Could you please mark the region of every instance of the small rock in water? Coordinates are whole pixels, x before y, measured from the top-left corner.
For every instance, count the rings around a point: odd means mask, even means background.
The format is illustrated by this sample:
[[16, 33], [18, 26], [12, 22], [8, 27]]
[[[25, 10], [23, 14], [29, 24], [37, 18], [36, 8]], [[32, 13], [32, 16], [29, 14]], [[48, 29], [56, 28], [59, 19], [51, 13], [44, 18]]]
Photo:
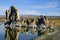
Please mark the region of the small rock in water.
[[26, 33], [27, 36], [28, 34], [28, 32], [24, 32]]
[[1, 25], [1, 24], [0, 23], [0, 25]]

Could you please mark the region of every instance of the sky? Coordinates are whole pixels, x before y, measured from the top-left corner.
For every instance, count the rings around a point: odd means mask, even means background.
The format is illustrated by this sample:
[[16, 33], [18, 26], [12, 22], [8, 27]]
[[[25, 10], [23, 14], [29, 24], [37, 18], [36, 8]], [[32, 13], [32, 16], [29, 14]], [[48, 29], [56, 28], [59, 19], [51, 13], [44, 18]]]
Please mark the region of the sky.
[[8, 10], [11, 6], [12, 5], [16, 6], [18, 8], [20, 15], [40, 15], [53, 16], [60, 16], [60, 0], [0, 0], [0, 15], [5, 15], [5, 12], [7, 8]]

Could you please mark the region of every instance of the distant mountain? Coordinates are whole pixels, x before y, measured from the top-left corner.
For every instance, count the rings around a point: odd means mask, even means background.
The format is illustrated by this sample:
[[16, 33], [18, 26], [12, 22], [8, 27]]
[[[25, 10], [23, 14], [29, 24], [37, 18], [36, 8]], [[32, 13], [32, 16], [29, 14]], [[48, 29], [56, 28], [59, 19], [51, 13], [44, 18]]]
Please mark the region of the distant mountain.
[[[39, 18], [41, 16], [35, 15], [20, 15], [22, 19], [23, 18]], [[46, 16], [49, 18], [59, 18], [60, 20], [60, 16]], [[5, 18], [5, 15], [0, 15], [0, 18]]]
[[0, 15], [0, 18], [5, 18], [5, 15]]
[[[25, 17], [36, 18], [41, 17], [37, 15], [23, 15], [20, 17]], [[60, 18], [60, 16], [46, 16], [49, 18]]]

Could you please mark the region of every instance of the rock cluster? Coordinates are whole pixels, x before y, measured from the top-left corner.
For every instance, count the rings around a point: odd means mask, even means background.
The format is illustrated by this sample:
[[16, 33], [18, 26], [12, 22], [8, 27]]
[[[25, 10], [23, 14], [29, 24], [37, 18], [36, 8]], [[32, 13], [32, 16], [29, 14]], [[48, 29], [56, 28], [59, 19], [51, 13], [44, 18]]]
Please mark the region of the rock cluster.
[[6, 21], [5, 25], [9, 24], [7, 25], [9, 25], [13, 22], [15, 22], [19, 21], [20, 17], [18, 10], [15, 6], [11, 6], [10, 9], [6, 10], [5, 14], [6, 12]]
[[[6, 32], [6, 40], [18, 40], [18, 31], [17, 31], [17, 28], [20, 29], [19, 27], [22, 27], [23, 30], [18, 30], [23, 32], [23, 31], [27, 31], [29, 28], [34, 28], [30, 30], [32, 34], [33, 33], [34, 34], [36, 30], [35, 29], [37, 29], [38, 32], [38, 36], [41, 36], [41, 34], [44, 34], [45, 32], [48, 29], [48, 30], [55, 30], [52, 27], [53, 26], [53, 22], [49, 22], [48, 18], [46, 16], [43, 16], [41, 15], [39, 18], [35, 18], [34, 19], [32, 18], [32, 19], [24, 19], [24, 18], [20, 18], [20, 17], [18, 10], [15, 6], [11, 6], [10, 9], [6, 10], [5, 14], [6, 13], [6, 22], [5, 25], [9, 25], [9, 27], [7, 27], [5, 28], [6, 30], [5, 31]], [[11, 26], [11, 25], [15, 25], [15, 26]], [[19, 27], [16, 26], [19, 26]], [[26, 26], [26, 29], [25, 29]], [[11, 26], [11, 27], [10, 26]], [[16, 29], [15, 28], [16, 28]]]

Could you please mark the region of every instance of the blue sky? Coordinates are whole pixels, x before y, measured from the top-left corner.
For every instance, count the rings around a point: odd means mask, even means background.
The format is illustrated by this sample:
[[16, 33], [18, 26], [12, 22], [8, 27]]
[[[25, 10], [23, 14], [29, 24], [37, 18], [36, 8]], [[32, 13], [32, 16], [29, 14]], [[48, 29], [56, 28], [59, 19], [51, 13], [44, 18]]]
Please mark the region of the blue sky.
[[18, 8], [20, 15], [41, 15], [54, 16], [60, 16], [60, 0], [0, 0], [0, 15], [5, 15], [6, 8], [7, 9], [9, 9], [11, 5], [14, 5]]

